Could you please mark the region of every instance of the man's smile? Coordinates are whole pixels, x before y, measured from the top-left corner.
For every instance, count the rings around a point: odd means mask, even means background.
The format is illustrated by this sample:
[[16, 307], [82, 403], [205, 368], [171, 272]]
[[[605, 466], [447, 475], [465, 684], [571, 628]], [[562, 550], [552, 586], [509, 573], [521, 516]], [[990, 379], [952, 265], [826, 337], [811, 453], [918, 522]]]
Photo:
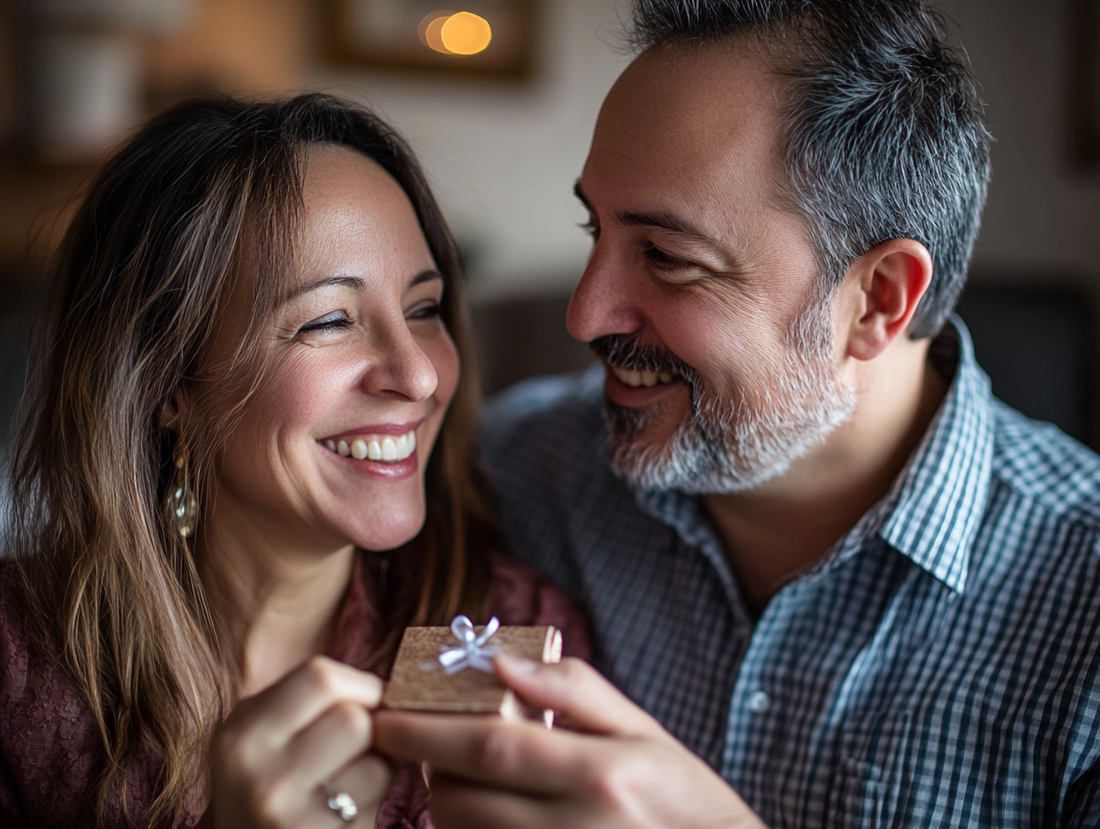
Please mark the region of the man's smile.
[[[605, 378], [604, 389], [606, 398], [612, 404], [633, 409], [644, 407], [669, 397], [677, 389], [686, 389], [688, 384], [683, 378], [672, 373], [627, 369], [610, 365], [605, 362]], [[685, 416], [689, 413], [688, 409], [680, 415]]]
[[624, 384], [633, 387], [650, 387], [661, 384], [671, 383], [674, 378], [672, 374], [661, 372], [637, 371], [612, 366], [608, 366], [609, 370], [614, 373], [615, 377]]

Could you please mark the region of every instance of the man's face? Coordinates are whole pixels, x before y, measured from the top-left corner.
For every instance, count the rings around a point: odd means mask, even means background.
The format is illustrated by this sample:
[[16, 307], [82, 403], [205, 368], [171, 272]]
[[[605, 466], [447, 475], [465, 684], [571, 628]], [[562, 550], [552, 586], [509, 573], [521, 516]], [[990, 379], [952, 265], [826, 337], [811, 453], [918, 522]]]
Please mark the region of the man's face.
[[605, 102], [577, 191], [590, 213], [595, 248], [569, 308], [568, 326], [575, 338], [589, 341], [608, 367], [605, 390], [615, 470], [635, 486], [714, 494], [752, 489], [785, 472], [793, 461], [807, 454], [855, 409], [855, 392], [838, 379], [830, 305], [820, 294], [815, 257], [803, 220], [782, 206], [783, 173], [778, 134], [779, 80], [757, 61], [732, 48], [709, 47], [696, 51], [677, 48], [643, 54], [624, 73]]

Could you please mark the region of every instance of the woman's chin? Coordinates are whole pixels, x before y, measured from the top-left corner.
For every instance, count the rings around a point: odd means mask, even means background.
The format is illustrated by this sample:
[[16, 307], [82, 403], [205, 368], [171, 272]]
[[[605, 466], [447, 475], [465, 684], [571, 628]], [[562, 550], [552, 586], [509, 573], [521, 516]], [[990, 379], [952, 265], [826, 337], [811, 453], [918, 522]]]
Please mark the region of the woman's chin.
[[360, 548], [377, 551], [388, 550], [403, 546], [417, 536], [423, 528], [425, 520], [425, 511], [421, 510], [404, 515], [390, 516], [385, 519], [362, 526], [353, 536], [353, 542]]

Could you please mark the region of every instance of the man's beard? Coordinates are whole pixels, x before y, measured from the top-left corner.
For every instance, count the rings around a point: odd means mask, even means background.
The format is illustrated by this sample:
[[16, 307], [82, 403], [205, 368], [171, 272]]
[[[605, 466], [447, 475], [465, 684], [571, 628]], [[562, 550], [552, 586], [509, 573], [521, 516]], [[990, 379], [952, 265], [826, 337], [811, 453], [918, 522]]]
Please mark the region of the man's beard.
[[658, 420], [663, 412], [620, 406], [605, 399], [605, 415], [610, 431], [609, 452], [614, 472], [633, 487], [663, 491], [677, 490], [690, 494], [725, 494], [751, 490], [786, 472], [793, 463], [849, 418], [857, 402], [855, 390], [840, 383], [831, 362], [831, 317], [829, 300], [814, 296], [788, 329], [787, 363], [780, 372], [769, 371], [751, 378], [760, 401], [752, 406], [742, 388], [731, 398], [704, 389], [698, 372], [666, 350], [642, 345], [629, 336], [611, 335], [592, 340], [591, 349], [608, 364], [624, 369], [670, 374], [689, 385], [691, 414], [664, 445], [644, 445], [637, 438], [653, 420]]

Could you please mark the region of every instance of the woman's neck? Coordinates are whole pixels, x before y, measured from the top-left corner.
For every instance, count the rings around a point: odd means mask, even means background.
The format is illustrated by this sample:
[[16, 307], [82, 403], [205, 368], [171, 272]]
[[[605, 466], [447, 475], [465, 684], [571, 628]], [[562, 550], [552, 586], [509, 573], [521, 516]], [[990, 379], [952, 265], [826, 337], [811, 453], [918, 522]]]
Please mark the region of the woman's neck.
[[237, 699], [253, 695], [270, 686], [313, 655], [324, 653], [328, 648], [340, 606], [351, 577], [355, 551], [351, 545], [325, 552], [279, 549], [267, 539], [245, 539], [241, 533], [218, 532], [215, 525], [199, 542], [198, 570], [213, 609], [228, 633], [237, 665]]

